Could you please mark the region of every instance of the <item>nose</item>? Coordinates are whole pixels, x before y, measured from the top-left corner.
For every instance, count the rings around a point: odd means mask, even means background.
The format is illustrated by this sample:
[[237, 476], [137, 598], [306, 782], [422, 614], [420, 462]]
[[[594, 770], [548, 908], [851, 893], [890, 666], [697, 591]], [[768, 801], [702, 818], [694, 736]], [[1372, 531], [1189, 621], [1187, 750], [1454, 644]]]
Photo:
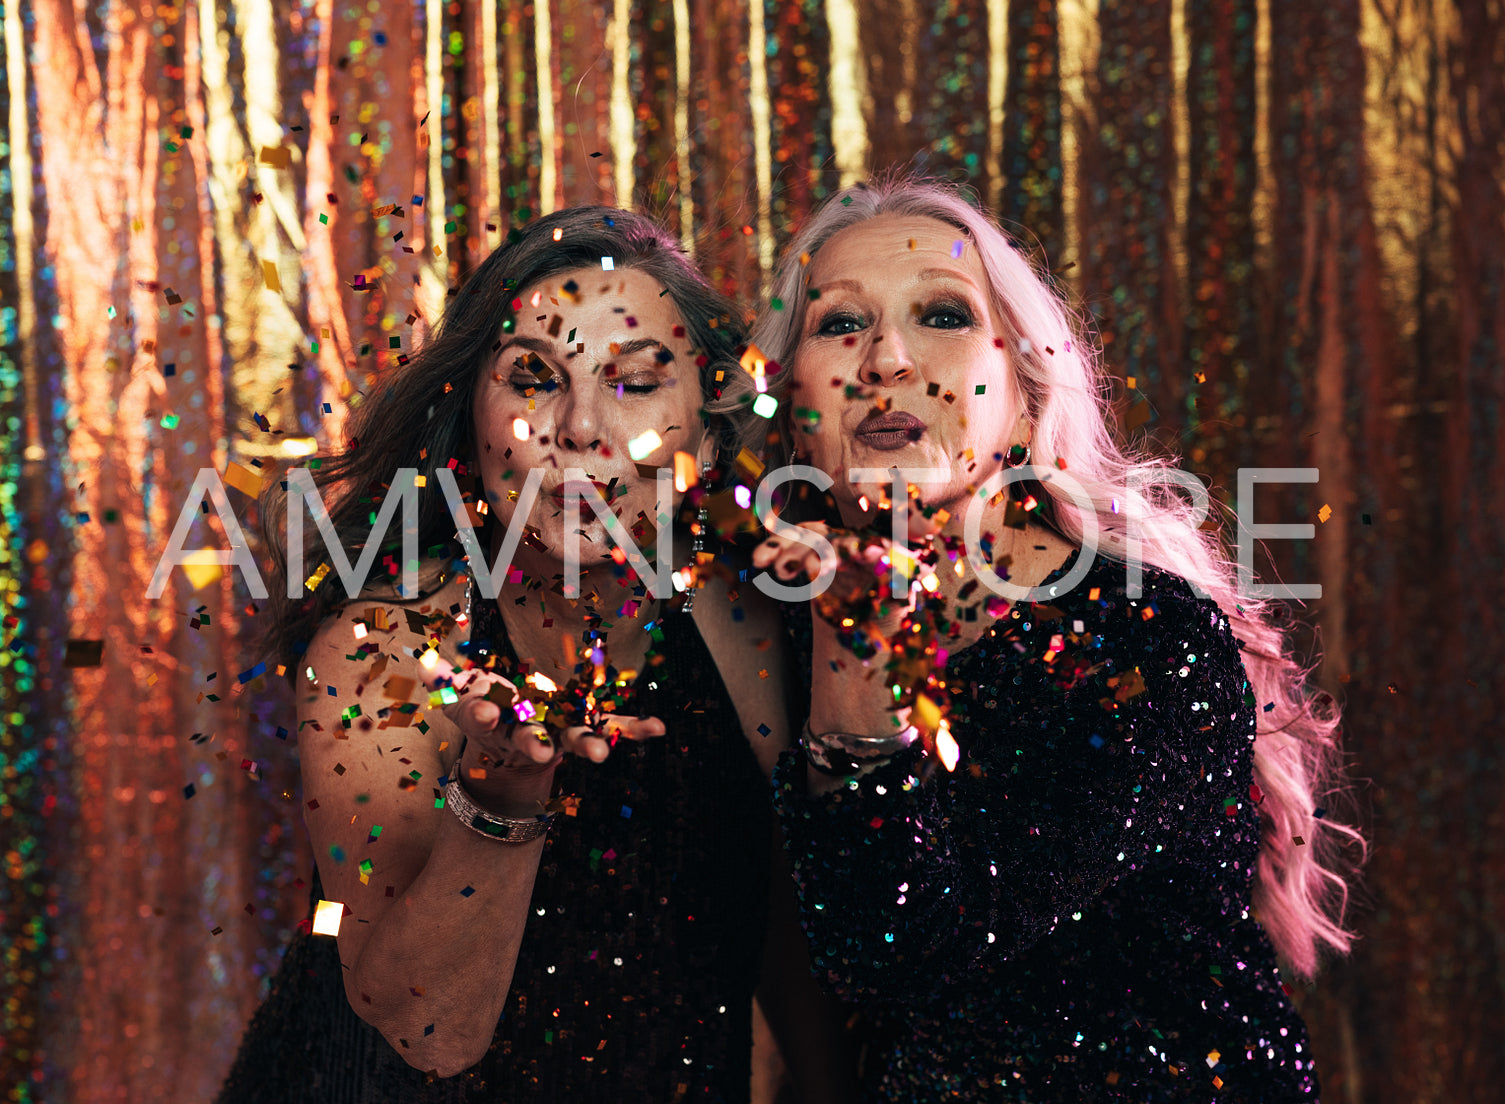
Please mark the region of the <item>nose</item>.
[[565, 449], [582, 452], [597, 450], [602, 443], [599, 436], [601, 421], [601, 412], [598, 408], [599, 400], [598, 387], [571, 388], [562, 398], [559, 405], [560, 417], [555, 430], [555, 440]]
[[889, 325], [878, 330], [871, 340], [859, 370], [859, 378], [862, 383], [872, 386], [892, 386], [912, 376], [916, 368], [897, 325]]

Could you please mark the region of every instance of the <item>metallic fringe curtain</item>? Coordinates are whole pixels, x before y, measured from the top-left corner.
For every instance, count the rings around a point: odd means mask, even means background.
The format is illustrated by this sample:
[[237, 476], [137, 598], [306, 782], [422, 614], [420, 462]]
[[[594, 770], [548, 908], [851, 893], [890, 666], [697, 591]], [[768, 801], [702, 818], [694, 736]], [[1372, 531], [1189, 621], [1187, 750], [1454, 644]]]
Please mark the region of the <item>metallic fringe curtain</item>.
[[[177, 572], [160, 602], [143, 595], [197, 468], [216, 468], [248, 528], [259, 465], [339, 442], [343, 415], [421, 340], [457, 282], [518, 223], [571, 202], [629, 203], [666, 221], [720, 285], [754, 304], [791, 229], [832, 188], [894, 163], [969, 182], [1097, 323], [1126, 429], [1182, 456], [1227, 501], [1239, 466], [1318, 467], [1320, 482], [1261, 492], [1257, 519], [1312, 523], [1315, 539], [1274, 543], [1266, 573], [1325, 588], [1299, 615], [1325, 657], [1317, 677], [1341, 699], [1375, 849], [1357, 919], [1363, 941], [1300, 999], [1330, 1101], [1481, 1100], [1505, 1080], [1505, 786], [1494, 727], [1505, 710], [1498, 589], [1504, 575], [1505, 7], [1497, 0], [940, 0], [496, 0], [288, 0], [4, 0], [0, 217], [0, 614], [0, 853], [0, 1081], [13, 1101], [201, 1101], [211, 1096], [308, 893], [289, 703], [246, 653], [257, 610], [234, 574]], [[205, 511], [189, 546], [225, 547], [223, 528]]]

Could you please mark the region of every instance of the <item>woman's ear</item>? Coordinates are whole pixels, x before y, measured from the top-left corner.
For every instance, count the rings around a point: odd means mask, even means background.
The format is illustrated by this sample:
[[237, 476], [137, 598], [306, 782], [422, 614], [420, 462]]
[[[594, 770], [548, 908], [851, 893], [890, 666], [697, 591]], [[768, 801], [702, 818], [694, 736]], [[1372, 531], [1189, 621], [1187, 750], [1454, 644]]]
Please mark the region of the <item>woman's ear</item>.
[[708, 429], [704, 433], [700, 444], [695, 453], [697, 472], [702, 472], [714, 464], [717, 457], [717, 445], [714, 432]]

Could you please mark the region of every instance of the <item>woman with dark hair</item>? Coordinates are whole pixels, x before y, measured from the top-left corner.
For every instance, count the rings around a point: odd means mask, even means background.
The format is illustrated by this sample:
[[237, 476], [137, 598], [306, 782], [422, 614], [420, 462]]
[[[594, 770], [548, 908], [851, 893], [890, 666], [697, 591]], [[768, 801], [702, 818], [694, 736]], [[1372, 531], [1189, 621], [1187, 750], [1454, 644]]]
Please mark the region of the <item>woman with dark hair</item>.
[[[349, 448], [312, 471], [347, 563], [357, 561], [385, 498], [418, 483], [419, 595], [369, 585], [354, 603], [340, 583], [346, 569], [327, 551], [271, 610], [270, 646], [296, 685], [306, 822], [316, 850], [315, 894], [340, 921], [337, 936], [297, 936], [222, 1091], [221, 1101], [747, 1100], [754, 987], [776, 1031], [815, 995], [790, 902], [777, 908], [788, 875], [768, 876], [774, 833], [767, 775], [788, 738], [777, 615], [737, 579], [736, 557], [709, 532], [739, 452], [757, 436], [749, 376], [737, 363], [743, 323], [658, 226], [626, 211], [577, 207], [538, 220], [492, 254], [457, 292], [429, 341], [353, 412]], [[818, 1098], [834, 1069], [803, 1066], [801, 1041], [821, 1041], [818, 1027], [780, 1035], [789, 1064]], [[265, 528], [274, 542], [289, 513], [291, 479], [263, 500]], [[290, 550], [274, 543], [281, 586], [285, 592]], [[400, 541], [377, 561], [401, 575]], [[669, 502], [657, 469], [676, 473]]]
[[[881, 1011], [888, 1033], [864, 1072], [873, 1101], [1291, 1101], [1316, 1098], [1318, 1082], [1305, 1029], [1280, 976], [1311, 976], [1323, 947], [1342, 954], [1353, 938], [1343, 923], [1349, 844], [1362, 855], [1360, 834], [1323, 810], [1342, 792], [1336, 708], [1309, 688], [1266, 601], [1240, 590], [1237, 564], [1182, 489], [1200, 482], [1115, 442], [1095, 354], [1048, 285], [993, 222], [954, 188], [897, 177], [834, 195], [792, 241], [753, 342], [786, 370], [773, 377], [799, 457], [829, 479], [838, 514], [757, 548], [753, 562], [785, 579], [804, 572], [832, 588], [793, 609], [813, 671], [803, 751], [785, 754], [777, 770], [780, 810], [817, 971], [836, 992]], [[904, 523], [877, 522], [880, 505], [908, 509], [914, 559], [892, 545]], [[912, 578], [890, 598], [890, 568]]]

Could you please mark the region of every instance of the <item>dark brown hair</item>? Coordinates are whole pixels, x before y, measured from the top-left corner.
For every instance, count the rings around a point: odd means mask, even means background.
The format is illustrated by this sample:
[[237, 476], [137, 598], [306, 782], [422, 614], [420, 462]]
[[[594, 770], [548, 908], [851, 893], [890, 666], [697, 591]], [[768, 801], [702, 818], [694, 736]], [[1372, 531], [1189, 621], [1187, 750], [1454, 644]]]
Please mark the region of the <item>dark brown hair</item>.
[[[468, 469], [474, 464], [473, 397], [478, 374], [491, 366], [499, 337], [511, 324], [520, 292], [542, 280], [611, 259], [614, 269], [636, 269], [654, 278], [673, 300], [698, 359], [703, 418], [723, 453], [735, 453], [749, 437], [753, 387], [737, 361], [746, 336], [742, 314], [708, 283], [672, 236], [651, 220], [628, 211], [590, 205], [554, 212], [511, 234], [452, 295], [441, 320], [409, 362], [377, 378], [368, 397], [350, 413], [347, 450], [289, 465], [309, 467], [349, 561], [353, 562], [371, 535], [371, 517], [399, 468], [414, 468], [427, 480], [417, 513], [420, 557], [447, 563], [462, 554], [451, 515], [433, 473], [453, 461]], [[287, 598], [286, 481], [269, 479], [261, 497], [262, 536], [273, 558], [269, 603], [262, 613], [261, 655], [287, 666], [290, 680], [308, 643], [328, 613], [349, 598], [333, 570], [310, 592]], [[400, 561], [400, 522], [395, 517], [381, 551]], [[311, 575], [332, 559], [320, 542], [305, 562]]]

